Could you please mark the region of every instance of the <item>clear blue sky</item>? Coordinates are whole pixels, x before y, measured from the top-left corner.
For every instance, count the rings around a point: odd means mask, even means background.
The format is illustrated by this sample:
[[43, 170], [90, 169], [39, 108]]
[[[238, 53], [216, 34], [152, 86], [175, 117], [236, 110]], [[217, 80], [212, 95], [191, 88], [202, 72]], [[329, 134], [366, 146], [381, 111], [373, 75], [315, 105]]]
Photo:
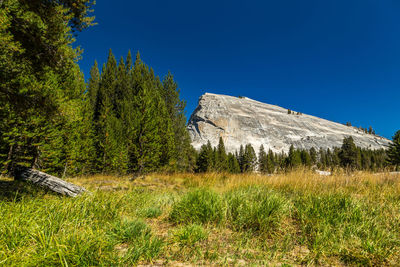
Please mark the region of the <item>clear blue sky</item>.
[[400, 128], [400, 0], [299, 0], [195, 1], [162, 1], [148, 0], [142, 1], [98, 0], [94, 9], [97, 25], [79, 34], [77, 43], [84, 51], [80, 64], [86, 78], [95, 59], [101, 64], [105, 62], [110, 47], [118, 58], [126, 55], [129, 49], [133, 52], [140, 51], [143, 61], [152, 67], [159, 76], [164, 76], [170, 70], [181, 88], [181, 95], [187, 102], [187, 117], [196, 107], [199, 96], [206, 92], [218, 93], [236, 96], [241, 95], [254, 99], [342, 123], [349, 121], [356, 126], [373, 126], [377, 133], [389, 138]]

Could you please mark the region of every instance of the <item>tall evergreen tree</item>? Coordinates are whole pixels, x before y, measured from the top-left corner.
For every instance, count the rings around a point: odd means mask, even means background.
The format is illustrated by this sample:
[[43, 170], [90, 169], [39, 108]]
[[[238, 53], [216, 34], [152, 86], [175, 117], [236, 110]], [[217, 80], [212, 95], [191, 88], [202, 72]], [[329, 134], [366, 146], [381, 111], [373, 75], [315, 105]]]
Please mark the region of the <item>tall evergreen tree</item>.
[[81, 30], [91, 25], [93, 18], [87, 16], [93, 1], [83, 0], [61, 1], [16, 1], [6, 0], [1, 2], [0, 15], [1, 19], [0, 26], [0, 149], [0, 169], [4, 172], [11, 171], [13, 165], [18, 164], [60, 172], [65, 161], [65, 146], [67, 133], [64, 124], [69, 120], [60, 104], [71, 100], [75, 97], [83, 97], [74, 94], [77, 90], [75, 81], [79, 80], [81, 74], [76, 63], [79, 53], [79, 49], [74, 49], [71, 45], [74, 41], [72, 34], [73, 30]]
[[185, 101], [181, 100], [179, 96], [180, 90], [177, 84], [174, 80], [173, 75], [169, 72], [163, 81], [162, 86], [161, 95], [165, 102], [167, 113], [168, 114], [172, 124], [174, 145], [174, 149], [172, 157], [176, 160], [177, 164], [177, 169], [183, 170], [188, 169], [189, 163], [189, 154], [191, 149], [190, 138], [186, 129], [186, 123], [185, 108], [186, 104]]
[[122, 139], [118, 135], [122, 132], [121, 125], [118, 121], [116, 115], [115, 94], [117, 79], [116, 81], [117, 67], [117, 62], [110, 48], [107, 62], [102, 71], [100, 87], [98, 92], [100, 99], [100, 111], [98, 127], [99, 132], [98, 132], [101, 155], [101, 165], [104, 172], [112, 172], [119, 159], [118, 140]]
[[267, 153], [266, 153], [263, 145], [261, 145], [259, 150], [258, 159], [258, 170], [262, 173], [267, 173], [268, 171], [268, 157]]
[[252, 172], [255, 170], [257, 163], [257, 157], [254, 149], [251, 144], [247, 144], [244, 149], [243, 161], [242, 164], [243, 164], [242, 168], [242, 172]]
[[311, 157], [308, 151], [306, 150], [301, 150], [300, 155], [302, 164], [307, 167], [311, 167], [312, 163]]
[[294, 147], [292, 144], [289, 149], [288, 160], [288, 164], [290, 168], [296, 168], [300, 166], [301, 164], [301, 159], [300, 152], [298, 150], [294, 149]]
[[273, 174], [275, 171], [275, 163], [276, 165], [275, 158], [276, 158], [272, 150], [270, 148], [267, 156], [267, 171], [269, 174]]
[[400, 130], [396, 132], [392, 139], [392, 142], [389, 147], [387, 154], [389, 163], [395, 166], [399, 167], [400, 165]]
[[358, 153], [357, 148], [352, 137], [351, 136], [343, 139], [343, 142], [339, 156], [341, 164], [344, 168], [355, 169], [357, 168], [358, 164]]
[[223, 139], [220, 136], [217, 149], [216, 162], [216, 170], [219, 171], [227, 171], [228, 169], [227, 156]]
[[237, 156], [237, 158], [240, 168], [241, 172], [242, 172], [246, 171], [244, 170], [245, 166], [244, 168], [245, 160], [245, 153], [243, 145], [241, 143], [240, 147], [239, 152]]
[[240, 173], [240, 167], [237, 158], [234, 154], [230, 153], [228, 153], [227, 160], [228, 167], [228, 171], [231, 173]]
[[153, 92], [151, 86], [146, 79], [148, 76], [148, 71], [146, 67], [140, 59], [140, 55], [138, 52], [135, 63], [133, 74], [134, 85], [133, 83], [134, 95], [133, 104], [134, 104], [132, 113], [134, 120], [132, 124], [132, 130], [134, 133], [134, 137], [131, 141], [130, 148], [131, 146], [131, 166], [133, 171], [142, 173], [156, 168], [161, 156], [161, 138], [159, 134], [160, 118], [158, 115], [157, 94]]
[[315, 148], [313, 146], [310, 150], [309, 154], [310, 154], [311, 161], [312, 165], [315, 165], [317, 162], [317, 152]]
[[66, 115], [67, 119], [62, 129], [68, 134], [64, 137], [65, 143], [65, 163], [63, 171], [63, 176], [68, 175], [75, 175], [91, 173], [95, 170], [96, 158], [94, 155], [96, 154], [93, 121], [93, 111], [89, 95], [85, 93], [86, 89], [82, 73], [81, 78], [77, 80], [78, 84], [73, 87], [77, 88], [76, 94], [73, 98], [62, 105], [63, 111]]
[[211, 171], [212, 167], [212, 163], [213, 159], [212, 160], [213, 154], [213, 150], [210, 142], [208, 140], [207, 145], [202, 145], [200, 150], [198, 158], [196, 163], [197, 167], [196, 172], [206, 172]]
[[97, 61], [95, 61], [90, 71], [90, 76], [88, 80], [87, 91], [88, 89], [88, 96], [91, 108], [93, 112], [95, 117], [93, 118], [94, 120], [98, 118], [100, 106], [98, 92], [99, 94], [100, 79], [100, 75]]

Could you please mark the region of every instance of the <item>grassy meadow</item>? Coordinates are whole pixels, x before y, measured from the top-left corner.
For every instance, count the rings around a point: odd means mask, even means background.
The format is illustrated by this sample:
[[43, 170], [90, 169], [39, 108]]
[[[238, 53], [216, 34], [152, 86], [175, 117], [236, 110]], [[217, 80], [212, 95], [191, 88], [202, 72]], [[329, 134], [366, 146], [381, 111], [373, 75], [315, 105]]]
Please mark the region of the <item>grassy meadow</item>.
[[19, 182], [14, 182], [6, 178], [0, 178], [0, 266], [100, 266], [166, 265], [175, 266], [206, 265], [250, 266], [345, 265], [398, 265], [400, 261], [400, 175], [386, 174], [356, 173], [352, 175], [338, 174], [331, 176], [320, 176], [309, 171], [298, 171], [271, 177], [255, 174], [241, 175], [219, 174], [173, 174], [152, 174], [142, 179], [129, 182], [129, 177], [97, 176], [67, 179], [85, 187], [91, 192], [76, 198], [61, 197]]

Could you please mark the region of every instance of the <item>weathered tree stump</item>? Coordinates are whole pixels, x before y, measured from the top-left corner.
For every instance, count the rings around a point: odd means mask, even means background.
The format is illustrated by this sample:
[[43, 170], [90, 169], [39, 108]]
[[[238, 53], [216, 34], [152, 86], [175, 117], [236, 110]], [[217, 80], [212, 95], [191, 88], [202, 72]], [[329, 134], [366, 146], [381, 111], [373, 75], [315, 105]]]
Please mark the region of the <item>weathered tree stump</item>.
[[49, 175], [43, 172], [30, 168], [18, 166], [14, 171], [14, 177], [16, 180], [29, 181], [34, 184], [60, 194], [71, 197], [75, 197], [84, 192], [87, 191], [85, 188], [69, 183], [61, 179], [54, 176]]

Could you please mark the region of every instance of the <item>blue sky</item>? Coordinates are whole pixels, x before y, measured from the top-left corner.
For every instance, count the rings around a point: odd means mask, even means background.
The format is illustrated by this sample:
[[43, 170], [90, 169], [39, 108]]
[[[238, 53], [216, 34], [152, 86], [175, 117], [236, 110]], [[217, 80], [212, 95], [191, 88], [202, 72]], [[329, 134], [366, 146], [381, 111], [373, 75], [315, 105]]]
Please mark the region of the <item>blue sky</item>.
[[162, 1], [148, 0], [144, 1], [98, 0], [94, 9], [97, 25], [86, 30], [78, 35], [76, 44], [84, 50], [80, 64], [86, 78], [95, 59], [101, 64], [105, 62], [110, 47], [117, 57], [126, 56], [129, 49], [133, 52], [140, 51], [143, 61], [154, 69], [157, 75], [162, 77], [170, 70], [181, 88], [181, 97], [187, 101], [187, 117], [193, 111], [200, 96], [206, 92], [218, 93], [236, 96], [240, 95], [261, 101], [342, 123], [349, 121], [356, 126], [373, 127], [377, 133], [389, 138], [400, 128], [400, 1], [396, 0], [302, 0], [298, 0], [196, 1]]

